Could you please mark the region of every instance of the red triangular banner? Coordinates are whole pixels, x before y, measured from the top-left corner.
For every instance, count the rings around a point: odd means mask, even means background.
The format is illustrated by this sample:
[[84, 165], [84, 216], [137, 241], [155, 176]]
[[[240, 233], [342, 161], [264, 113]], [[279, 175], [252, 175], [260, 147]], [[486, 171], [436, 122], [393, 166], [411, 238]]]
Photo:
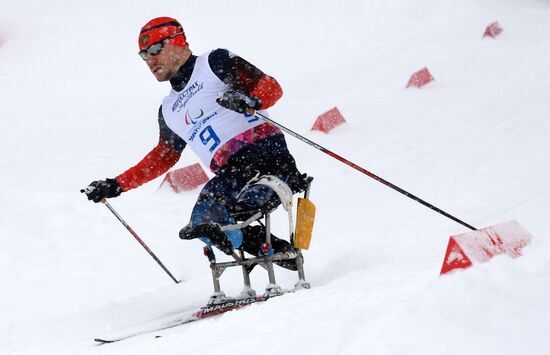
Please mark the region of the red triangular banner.
[[334, 128], [346, 122], [343, 116], [340, 112], [336, 106], [330, 110], [319, 116], [316, 120], [311, 130], [317, 130], [322, 132], [327, 133]]
[[161, 185], [161, 186], [166, 182], [175, 192], [188, 191], [208, 182], [209, 179], [199, 163], [195, 163], [195, 164], [171, 171], [167, 173]]

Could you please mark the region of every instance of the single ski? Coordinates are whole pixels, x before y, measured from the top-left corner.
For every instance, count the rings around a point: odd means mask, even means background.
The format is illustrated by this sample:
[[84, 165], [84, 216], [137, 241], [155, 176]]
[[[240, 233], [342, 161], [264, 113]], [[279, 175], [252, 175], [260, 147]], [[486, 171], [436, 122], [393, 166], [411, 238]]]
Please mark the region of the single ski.
[[233, 299], [217, 304], [208, 305], [201, 308], [201, 310], [184, 313], [180, 318], [156, 328], [143, 330], [116, 337], [95, 338], [94, 341], [103, 344], [112, 343], [135, 337], [141, 335], [148, 334], [180, 326], [199, 320], [223, 314], [227, 312], [245, 307], [252, 304], [266, 301], [275, 296], [257, 296], [255, 297], [240, 299]]

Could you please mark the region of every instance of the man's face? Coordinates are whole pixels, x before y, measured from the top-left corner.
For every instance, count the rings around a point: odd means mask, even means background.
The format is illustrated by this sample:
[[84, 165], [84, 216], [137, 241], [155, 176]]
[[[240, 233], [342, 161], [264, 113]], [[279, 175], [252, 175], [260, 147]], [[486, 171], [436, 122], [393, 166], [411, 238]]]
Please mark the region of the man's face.
[[149, 55], [145, 61], [153, 74], [159, 82], [170, 80], [181, 66], [185, 63], [189, 56], [188, 51], [186, 48], [166, 44], [157, 55]]

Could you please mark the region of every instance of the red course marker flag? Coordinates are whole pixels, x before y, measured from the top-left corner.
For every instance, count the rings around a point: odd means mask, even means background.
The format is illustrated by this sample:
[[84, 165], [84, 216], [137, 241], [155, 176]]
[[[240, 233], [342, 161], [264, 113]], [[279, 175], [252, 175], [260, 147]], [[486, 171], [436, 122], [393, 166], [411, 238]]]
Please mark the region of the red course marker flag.
[[487, 26], [487, 27], [483, 35], [483, 37], [489, 37], [494, 38], [500, 34], [503, 30], [498, 21], [496, 21]]
[[162, 186], [166, 183], [177, 193], [183, 191], [188, 191], [208, 182], [209, 179], [199, 163], [195, 163], [195, 164], [171, 171], [167, 173], [163, 181], [160, 186]]
[[334, 128], [346, 122], [346, 121], [336, 106], [328, 111], [319, 116], [316, 120], [311, 130], [317, 130], [322, 132], [327, 133]]
[[406, 86], [406, 88], [410, 87], [411, 86], [418, 88], [420, 88], [431, 82], [435, 80], [434, 78], [429, 71], [427, 67], [425, 67], [420, 70], [414, 73], [410, 78]]
[[440, 274], [444, 274], [455, 269], [464, 269], [472, 266], [474, 262], [486, 262], [496, 255], [505, 254], [513, 258], [519, 257], [523, 248], [531, 242], [532, 237], [517, 221], [510, 221], [481, 229], [457, 235], [450, 237]]

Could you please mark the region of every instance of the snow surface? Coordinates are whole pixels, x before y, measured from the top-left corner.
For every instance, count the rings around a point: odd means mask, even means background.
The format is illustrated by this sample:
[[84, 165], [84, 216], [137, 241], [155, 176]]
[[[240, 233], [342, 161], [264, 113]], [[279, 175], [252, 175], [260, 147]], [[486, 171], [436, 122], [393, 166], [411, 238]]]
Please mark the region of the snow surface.
[[[263, 3], [247, 0], [225, 2], [137, 1], [6, 1], [0, 13], [0, 238], [0, 354], [548, 354], [550, 346], [550, 236], [550, 155], [549, 143], [550, 76], [550, 2], [533, 0], [398, 0], [382, 2], [282, 1]], [[471, 224], [480, 227], [515, 219], [535, 236], [518, 260], [503, 256], [442, 278], [438, 276], [449, 236], [468, 230], [293, 138], [287, 140], [302, 170], [316, 177], [311, 194], [318, 211], [312, 248], [305, 253], [306, 274], [314, 288], [221, 316], [164, 332], [162, 338], [143, 336], [116, 344], [97, 346], [91, 339], [112, 331], [176, 316], [178, 312], [203, 305], [212, 291], [209, 269], [199, 241], [183, 242], [176, 235], [186, 222], [199, 190], [177, 195], [159, 188], [160, 179], [111, 201], [113, 205], [182, 283], [174, 284], [103, 205], [90, 204], [78, 191], [95, 179], [115, 176], [139, 160], [157, 142], [157, 107], [170, 86], [157, 83], [136, 54], [138, 29], [152, 17], [167, 15], [181, 19], [195, 54], [226, 46], [279, 79], [286, 94], [271, 112], [272, 118]], [[308, 131], [317, 115], [337, 105], [349, 122], [328, 135]], [[403, 89], [411, 73], [427, 65], [437, 81], [422, 89]], [[227, 271], [221, 282], [228, 295], [240, 292], [240, 272]], [[486, 26], [497, 19], [505, 30], [497, 39], [480, 38]], [[289, 287], [296, 281], [292, 272], [279, 271], [280, 284]], [[262, 272], [253, 273], [253, 284], [260, 292], [267, 281]], [[192, 153], [186, 151], [178, 167], [198, 161]]]

